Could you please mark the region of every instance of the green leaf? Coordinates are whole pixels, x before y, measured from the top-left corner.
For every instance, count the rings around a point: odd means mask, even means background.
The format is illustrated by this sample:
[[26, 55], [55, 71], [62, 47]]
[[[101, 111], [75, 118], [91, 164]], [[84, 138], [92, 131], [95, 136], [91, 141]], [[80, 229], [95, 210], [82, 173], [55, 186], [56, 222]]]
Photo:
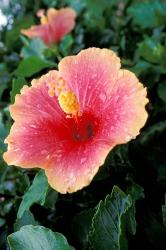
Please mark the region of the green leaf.
[[129, 209], [127, 213], [128, 213], [128, 217], [126, 218], [128, 218], [126, 222], [127, 224], [127, 228], [130, 233], [134, 235], [136, 234], [136, 229], [137, 223], [135, 218], [136, 210], [135, 205], [136, 201], [140, 199], [145, 197], [144, 193], [144, 189], [139, 185], [135, 183], [131, 183], [133, 184], [128, 188], [127, 192], [132, 198], [132, 205]]
[[12, 89], [10, 93], [11, 102], [14, 103], [16, 94], [19, 94], [21, 89], [26, 83], [26, 82], [25, 78], [21, 77], [20, 77], [16, 79], [13, 79], [12, 85]]
[[138, 51], [139, 55], [145, 59], [146, 60], [153, 63], [160, 63], [164, 57], [164, 56], [166, 52], [165, 48], [157, 41], [153, 38], [147, 37], [147, 38], [138, 44]]
[[0, 63], [0, 100], [4, 91], [8, 86], [7, 84], [10, 79], [9, 73], [8, 71], [5, 63]]
[[155, 1], [143, 2], [140, 1], [140, 2], [132, 4], [128, 9], [128, 13], [133, 19], [134, 23], [138, 25], [142, 28], [153, 28], [161, 25], [166, 24], [166, 14], [165, 16], [166, 10], [166, 4], [163, 0], [163, 2], [159, 1]]
[[33, 215], [30, 211], [25, 211], [21, 218], [20, 219], [16, 219], [16, 221], [14, 225], [14, 231], [19, 231], [21, 228], [22, 227], [26, 225], [35, 225], [39, 224], [35, 221], [35, 219]]
[[165, 250], [166, 248], [166, 229], [162, 223], [161, 222], [159, 218], [149, 210], [147, 216], [146, 214], [145, 222], [146, 222], [143, 226], [143, 230], [145, 230], [146, 237], [148, 238], [148, 242], [149, 240], [151, 247], [152, 245], [154, 249], [159, 250]]
[[92, 11], [98, 14], [102, 13], [108, 6], [108, 1], [106, 0], [85, 0], [87, 7], [88, 10], [91, 11]]
[[166, 229], [166, 193], [165, 195], [165, 203], [162, 207], [162, 213], [163, 219], [163, 223]]
[[157, 170], [158, 172], [157, 181], [159, 185], [164, 187], [165, 189], [166, 187], [166, 164], [163, 164], [159, 165], [158, 163]]
[[60, 43], [59, 45], [59, 49], [60, 51], [63, 55], [64, 56], [68, 56], [66, 55], [70, 54], [72, 43], [73, 45], [74, 40], [72, 36], [71, 35], [71, 34], [67, 35], [66, 35]]
[[138, 76], [139, 76], [145, 73], [151, 68], [151, 64], [150, 63], [143, 60], [139, 60], [134, 66], [129, 69], [136, 74]]
[[4, 91], [7, 87], [5, 82], [0, 82], [0, 98], [1, 100], [2, 95]]
[[63, 235], [59, 233], [55, 233], [49, 229], [45, 228], [46, 227], [38, 226], [26, 225], [21, 228], [20, 231], [14, 233], [8, 236], [8, 242], [10, 249], [11, 250], [70, 250], [72, 249], [69, 245], [66, 239]]
[[165, 102], [166, 102], [166, 81], [161, 81], [163, 82], [159, 83], [158, 90], [158, 95], [161, 99], [162, 100]]
[[15, 20], [14, 25], [13, 24], [12, 29], [9, 30], [6, 35], [5, 43], [10, 50], [13, 51], [16, 49], [19, 44], [18, 41], [19, 41], [20, 31], [21, 29], [25, 29], [30, 27], [30, 26], [34, 24], [34, 17], [32, 15], [31, 15], [24, 16], [24, 19]]
[[37, 203], [43, 205], [45, 201], [47, 193], [49, 187], [48, 185], [47, 178], [43, 170], [41, 170], [35, 177], [33, 182], [29, 189], [27, 191], [24, 195], [18, 211], [17, 217], [20, 218], [21, 218], [25, 211], [29, 210], [32, 205], [32, 204]]
[[0, 228], [5, 225], [6, 221], [4, 218], [0, 218]]
[[66, 2], [66, 4], [75, 10], [76, 10], [77, 13], [79, 13], [85, 8], [86, 4], [86, 2], [81, 0], [75, 0], [73, 1], [69, 0], [64, 1]]
[[1, 160], [1, 155], [3, 151], [4, 151], [6, 147], [5, 148], [4, 140], [7, 135], [7, 129], [6, 129], [4, 124], [2, 120], [2, 115], [0, 112], [0, 158]]
[[88, 236], [92, 221], [93, 216], [94, 216], [95, 211], [94, 209], [90, 209], [81, 212], [75, 216], [72, 222], [72, 229], [74, 236], [79, 243], [81, 244], [82, 248], [83, 249], [88, 247]]
[[141, 145], [145, 145], [154, 137], [159, 135], [164, 132], [165, 129], [166, 131], [166, 120], [159, 122], [149, 127], [148, 128], [147, 130], [143, 132], [139, 139], [140, 139]]
[[46, 207], [51, 209], [55, 209], [55, 204], [58, 198], [58, 192], [57, 192], [53, 189], [50, 187], [49, 186], [48, 190], [44, 205]]
[[46, 6], [51, 7], [55, 7], [56, 6], [58, 1], [56, 0], [42, 0], [42, 1]]
[[86, 26], [86, 28], [92, 31], [94, 29], [103, 29], [105, 26], [105, 21], [106, 21], [104, 17], [103, 13], [106, 8], [108, 8], [109, 2], [110, 1], [104, 0], [86, 0], [86, 7], [88, 11], [85, 12], [84, 17], [84, 22]]
[[93, 249], [112, 250], [118, 250], [123, 249], [123, 250], [127, 249], [127, 240], [125, 236], [125, 231], [124, 216], [127, 212], [130, 207], [131, 207], [132, 203], [130, 195], [127, 195], [123, 192], [116, 186], [114, 186], [111, 195], [107, 196], [104, 202], [102, 200], [99, 204], [96, 212], [93, 218], [91, 230], [89, 236], [90, 243]]
[[21, 51], [21, 55], [25, 58], [31, 56], [36, 56], [40, 58], [44, 59], [44, 55], [43, 54], [46, 48], [47, 48], [44, 43], [40, 38], [35, 38], [31, 40], [29, 40], [26, 38], [22, 36], [21, 37], [21, 38], [24, 44], [24, 46]]
[[144, 188], [139, 185], [135, 183], [132, 183], [132, 186], [128, 188], [127, 192], [128, 190], [128, 192], [131, 196], [134, 201], [136, 201], [140, 199], [145, 198], [144, 192]]
[[39, 72], [43, 69], [52, 67], [56, 65], [52, 62], [45, 60], [42, 59], [38, 57], [34, 56], [30, 56], [30, 57], [23, 59], [20, 63], [18, 67], [15, 72], [17, 76], [25, 77], [29, 77]]

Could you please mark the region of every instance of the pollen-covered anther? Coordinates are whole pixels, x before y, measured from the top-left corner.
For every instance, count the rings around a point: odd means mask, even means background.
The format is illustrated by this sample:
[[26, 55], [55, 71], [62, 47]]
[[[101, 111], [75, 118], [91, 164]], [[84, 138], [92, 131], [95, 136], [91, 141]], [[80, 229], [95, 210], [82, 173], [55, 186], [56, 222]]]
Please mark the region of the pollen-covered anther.
[[56, 90], [56, 86], [55, 82], [51, 82], [49, 85], [48, 93], [50, 97], [51, 97], [55, 96]]
[[54, 82], [54, 81], [49, 83], [48, 87], [49, 85], [49, 88], [48, 93], [50, 97], [58, 96], [57, 97], [61, 94], [61, 92], [66, 90], [66, 84], [65, 80], [61, 77], [59, 77], [57, 81], [58, 82]]
[[71, 91], [64, 91], [66, 92], [62, 92], [58, 97], [59, 104], [62, 109], [65, 113], [70, 114], [76, 116], [74, 115], [79, 115], [80, 107], [80, 106], [77, 99], [76, 95]]
[[66, 90], [66, 84], [65, 80], [61, 77], [60, 76], [57, 83], [56, 92], [56, 96], [58, 96], [62, 93], [61, 92]]
[[44, 15], [42, 16], [41, 17], [40, 21], [41, 23], [42, 24], [48, 24], [48, 18]]
[[48, 19], [46, 15], [45, 14], [45, 10], [41, 9], [37, 12], [37, 15], [40, 19], [41, 24], [48, 24]]

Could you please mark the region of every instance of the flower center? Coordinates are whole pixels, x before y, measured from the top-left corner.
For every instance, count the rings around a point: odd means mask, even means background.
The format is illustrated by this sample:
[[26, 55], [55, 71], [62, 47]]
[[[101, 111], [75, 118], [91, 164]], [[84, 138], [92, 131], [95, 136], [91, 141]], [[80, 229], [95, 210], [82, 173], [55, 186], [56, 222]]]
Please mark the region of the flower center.
[[49, 84], [49, 88], [48, 93], [50, 97], [56, 96], [58, 97], [58, 101], [60, 106], [64, 112], [70, 115], [75, 116], [79, 115], [80, 107], [76, 96], [75, 93], [67, 89], [66, 83], [64, 79], [61, 76], [56, 83], [54, 82], [52, 82]]
[[72, 134], [72, 137], [75, 142], [79, 142], [88, 141], [92, 139], [96, 134], [99, 128], [99, 123], [98, 119], [95, 118], [91, 113], [87, 112], [85, 113], [81, 116], [74, 117], [70, 119], [69, 118], [70, 125], [69, 123]]
[[94, 134], [94, 131], [93, 124], [89, 123], [85, 124], [84, 123], [84, 127], [79, 127], [75, 128], [73, 135], [74, 140], [79, 141], [86, 141], [92, 138], [93, 138]]

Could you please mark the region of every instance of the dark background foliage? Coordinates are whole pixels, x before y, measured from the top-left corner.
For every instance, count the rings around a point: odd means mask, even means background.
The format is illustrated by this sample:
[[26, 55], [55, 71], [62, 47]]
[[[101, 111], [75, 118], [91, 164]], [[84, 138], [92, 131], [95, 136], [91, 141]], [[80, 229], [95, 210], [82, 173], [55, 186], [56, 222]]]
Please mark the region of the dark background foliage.
[[[100, 242], [109, 240], [106, 235], [97, 237], [97, 230], [104, 230], [99, 220], [93, 218], [96, 208], [104, 214], [105, 204], [98, 205], [99, 201], [105, 199], [106, 195], [110, 194], [114, 185], [120, 187], [126, 194], [130, 194], [133, 204], [125, 218], [121, 218], [121, 225], [125, 232], [129, 250], [142, 248], [148, 250], [166, 250], [166, 208], [165, 204], [166, 182], [166, 78], [166, 1], [152, 0], [123, 0], [37, 0], [13, 0], [11, 1], [0, 1], [1, 10], [7, 17], [7, 24], [0, 27], [0, 156], [0, 249], [7, 249], [6, 239], [8, 235], [20, 229], [25, 224], [42, 225], [54, 231], [62, 233], [71, 245], [77, 249], [89, 249], [90, 246], [97, 250], [102, 248]], [[50, 69], [55, 68], [60, 59], [67, 55], [77, 54], [81, 49], [91, 47], [109, 48], [115, 51], [122, 59], [122, 66], [134, 72], [147, 88], [149, 101], [147, 108], [149, 115], [148, 121], [138, 137], [127, 144], [118, 146], [112, 150], [108, 156], [104, 165], [89, 186], [73, 194], [61, 195], [53, 191], [47, 184], [41, 171], [38, 175], [40, 187], [33, 180], [38, 170], [24, 170], [14, 167], [9, 167], [3, 162], [2, 155], [6, 148], [3, 141], [9, 131], [12, 122], [8, 108], [10, 103], [14, 101], [15, 95], [25, 83], [29, 84], [30, 80], [45, 73]], [[58, 8], [71, 5], [78, 13], [75, 29], [61, 41], [58, 45], [47, 48], [40, 39], [29, 40], [20, 35], [20, 28], [26, 28], [39, 21], [36, 17], [37, 10], [52, 7]], [[24, 201], [23, 195], [28, 193], [31, 203], [20, 205], [20, 201]], [[119, 241], [119, 247], [111, 249], [127, 249], [125, 241]], [[104, 219], [111, 225], [109, 216]], [[34, 190], [29, 191], [32, 181]], [[113, 227], [110, 226], [110, 234], [114, 232]], [[41, 195], [41, 183], [44, 187]], [[115, 201], [112, 193], [111, 201]]]

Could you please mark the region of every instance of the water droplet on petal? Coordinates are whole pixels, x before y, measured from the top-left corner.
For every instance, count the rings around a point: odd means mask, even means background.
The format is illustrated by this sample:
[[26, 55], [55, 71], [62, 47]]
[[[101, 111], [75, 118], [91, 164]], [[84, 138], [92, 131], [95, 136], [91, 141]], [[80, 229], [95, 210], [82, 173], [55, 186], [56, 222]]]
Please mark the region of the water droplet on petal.
[[32, 128], [36, 128], [36, 125], [32, 124], [28, 125]]
[[116, 120], [117, 120], [118, 116], [116, 113], [113, 118]]
[[115, 101], [118, 102], [120, 97], [118, 94], [115, 96]]
[[81, 164], [85, 163], [85, 162], [87, 158], [86, 157], [82, 157], [84, 158], [81, 158], [80, 163], [81, 161]]
[[17, 148], [13, 150], [16, 152], [20, 150], [21, 149]]
[[90, 182], [93, 177], [95, 173], [95, 170], [96, 166], [94, 165], [95, 166], [91, 166], [91, 168], [86, 170], [85, 173], [89, 178], [89, 180]]
[[126, 111], [124, 110], [122, 110], [121, 113], [121, 115], [126, 115]]
[[125, 100], [129, 99], [130, 98], [126, 95], [124, 95], [123, 98]]
[[41, 153], [43, 155], [48, 154], [48, 151], [46, 150], [42, 150]]
[[106, 94], [104, 93], [100, 93], [99, 95], [99, 99], [103, 102], [105, 102], [107, 98]]
[[112, 132], [114, 130], [114, 126], [111, 126], [110, 129]]
[[126, 128], [124, 128], [124, 132], [128, 132], [128, 129]]
[[91, 79], [95, 79], [97, 75], [96, 73], [95, 73], [91, 75]]
[[98, 125], [98, 121], [94, 121], [94, 125], [98, 126], [96, 125]]
[[129, 135], [128, 134], [125, 138], [126, 143], [127, 142], [131, 140], [133, 138]]
[[68, 183], [70, 183], [70, 185], [75, 183], [76, 179], [75, 172], [73, 171], [72, 170], [69, 174]]
[[49, 160], [50, 159], [50, 155], [47, 155], [46, 159]]

